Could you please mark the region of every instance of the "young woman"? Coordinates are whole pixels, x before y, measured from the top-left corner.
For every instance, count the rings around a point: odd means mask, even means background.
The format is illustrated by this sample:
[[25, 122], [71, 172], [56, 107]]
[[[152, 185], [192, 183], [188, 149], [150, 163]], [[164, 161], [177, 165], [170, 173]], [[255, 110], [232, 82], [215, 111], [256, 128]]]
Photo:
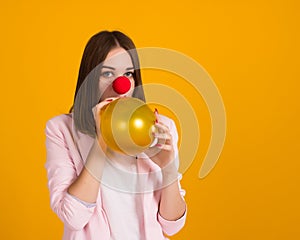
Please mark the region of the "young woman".
[[[117, 31], [103, 31], [93, 36], [86, 45], [81, 62], [73, 106], [68, 114], [64, 114], [53, 118], [48, 121], [46, 126], [47, 170], [52, 209], [64, 223], [64, 234], [63, 239], [81, 240], [90, 239], [107, 240], [111, 239], [118, 240], [153, 240], [168, 239], [164, 236], [176, 234], [184, 225], [186, 216], [186, 205], [183, 198], [184, 192], [181, 188], [179, 182], [181, 176], [178, 172], [177, 132], [174, 122], [170, 119], [156, 113], [155, 136], [159, 141], [142, 153], [135, 156], [129, 156], [112, 151], [104, 142], [99, 129], [101, 118], [101, 108], [120, 97], [133, 97], [145, 100], [139, 66], [138, 56], [133, 41], [122, 33]], [[112, 82], [119, 76], [124, 76], [128, 78], [131, 84], [129, 91], [122, 95], [116, 93], [111, 86]]]

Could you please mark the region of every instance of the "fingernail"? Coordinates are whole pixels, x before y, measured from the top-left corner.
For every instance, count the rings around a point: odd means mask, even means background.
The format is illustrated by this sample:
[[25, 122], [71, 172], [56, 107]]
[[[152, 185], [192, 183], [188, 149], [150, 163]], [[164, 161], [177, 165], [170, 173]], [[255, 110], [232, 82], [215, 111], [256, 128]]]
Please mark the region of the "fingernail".
[[158, 118], [157, 114], [158, 116], [158, 111], [156, 107], [154, 112], [156, 117], [155, 123], [158, 123]]

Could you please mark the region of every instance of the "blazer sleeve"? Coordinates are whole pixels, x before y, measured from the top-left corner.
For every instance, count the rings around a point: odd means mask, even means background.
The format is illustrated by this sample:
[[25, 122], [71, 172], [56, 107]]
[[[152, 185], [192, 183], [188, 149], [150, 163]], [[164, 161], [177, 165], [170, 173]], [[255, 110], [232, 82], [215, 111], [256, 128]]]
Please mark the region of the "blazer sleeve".
[[[183, 216], [177, 220], [175, 221], [170, 221], [163, 218], [158, 211], [158, 215], [157, 217], [159, 222], [162, 227], [164, 233], [170, 236], [174, 235], [178, 232], [184, 227], [186, 219], [187, 214], [187, 210], [186, 210]], [[169, 119], [169, 126], [170, 132], [172, 136], [175, 155], [175, 164], [177, 168], [177, 171], [179, 168], [179, 162], [178, 145], [177, 147], [178, 141], [178, 135], [175, 123], [172, 119]], [[180, 180], [182, 179], [182, 174], [178, 173], [178, 184], [181, 196], [184, 200], [185, 192], [186, 194], [185, 190], [181, 188]]]
[[95, 209], [95, 206], [86, 206], [66, 192], [68, 188], [77, 177], [76, 169], [72, 157], [71, 151], [73, 147], [72, 144], [72, 135], [65, 118], [63, 117], [57, 117], [48, 121], [46, 125], [46, 146], [47, 158], [45, 167], [46, 167], [48, 179], [48, 186], [50, 193], [50, 204], [52, 209], [64, 223], [69, 228], [73, 230], [81, 230], [89, 221]]

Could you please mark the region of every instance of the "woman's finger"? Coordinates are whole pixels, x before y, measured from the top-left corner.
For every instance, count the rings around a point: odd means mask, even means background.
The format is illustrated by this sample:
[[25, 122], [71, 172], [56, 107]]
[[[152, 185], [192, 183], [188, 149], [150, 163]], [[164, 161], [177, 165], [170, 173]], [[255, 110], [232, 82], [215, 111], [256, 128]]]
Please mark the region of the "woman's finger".
[[107, 105], [108, 104], [117, 99], [118, 98], [108, 98], [102, 101], [92, 108], [92, 111], [96, 125], [96, 133], [99, 137], [100, 132], [100, 128], [99, 130], [100, 124], [100, 115], [101, 109]]
[[118, 98], [119, 97], [112, 97], [114, 98], [109, 98], [105, 99], [97, 104], [96, 107], [99, 109], [103, 108], [104, 106], [110, 103]]
[[157, 122], [156, 124], [155, 122], [155, 127], [161, 132], [169, 132], [170, 131], [168, 127], [169, 126], [167, 126], [161, 122]]
[[99, 114], [102, 108], [113, 101], [117, 99], [117, 97], [113, 97], [115, 98], [108, 98], [100, 102], [95, 106], [93, 107], [92, 111], [94, 115], [94, 117]]
[[162, 133], [158, 132], [155, 132], [153, 135], [155, 138], [167, 140], [171, 140], [172, 137], [170, 133], [166, 132]]
[[159, 149], [168, 151], [172, 151], [173, 149], [174, 148], [170, 145], [168, 144], [158, 144], [155, 146]]

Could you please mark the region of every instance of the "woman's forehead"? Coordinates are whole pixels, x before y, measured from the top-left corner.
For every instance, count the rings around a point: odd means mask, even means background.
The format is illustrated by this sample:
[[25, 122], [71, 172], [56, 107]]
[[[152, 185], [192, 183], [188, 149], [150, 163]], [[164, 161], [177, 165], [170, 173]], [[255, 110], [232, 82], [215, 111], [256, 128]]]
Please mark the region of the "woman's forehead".
[[121, 48], [114, 48], [116, 49], [112, 49], [108, 54], [104, 62], [103, 63], [104, 66], [108, 66], [116, 68], [121, 68], [119, 67], [126, 68], [133, 67], [132, 61], [130, 56], [128, 52], [125, 49]]

